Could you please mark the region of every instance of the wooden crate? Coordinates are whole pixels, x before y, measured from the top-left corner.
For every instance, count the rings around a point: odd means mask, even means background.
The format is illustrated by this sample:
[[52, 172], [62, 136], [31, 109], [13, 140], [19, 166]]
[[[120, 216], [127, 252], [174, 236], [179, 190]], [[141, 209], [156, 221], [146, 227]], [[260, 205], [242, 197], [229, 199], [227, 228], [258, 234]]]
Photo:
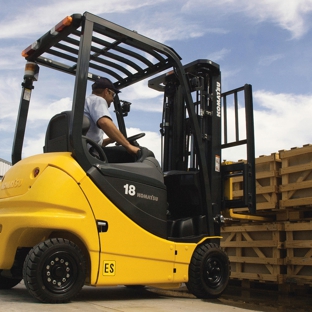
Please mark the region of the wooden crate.
[[290, 207], [306, 207], [312, 205], [312, 145], [306, 145], [301, 148], [293, 148], [290, 150], [285, 151], [280, 151], [280, 158], [282, 163], [280, 171], [281, 179], [281, 184], [279, 188], [281, 195], [281, 199], [279, 203], [280, 210]]
[[283, 230], [283, 224], [275, 223], [270, 223], [266, 224], [222, 226], [221, 233], [223, 237], [221, 241], [221, 246], [228, 255], [231, 263], [231, 279], [246, 280], [264, 282], [273, 282], [279, 284], [283, 282], [283, 275], [285, 272], [284, 260], [285, 252], [283, 244], [285, 239], [285, 233]]
[[[257, 212], [267, 210], [272, 210], [278, 208], [279, 198], [279, 186], [280, 182], [279, 171], [281, 167], [281, 161], [278, 153], [273, 153], [268, 156], [261, 156], [255, 159], [256, 169], [255, 167], [256, 175], [256, 206]], [[243, 195], [243, 186], [242, 188], [243, 177], [233, 177], [233, 198], [241, 198]], [[246, 212], [249, 210], [246, 208], [235, 209], [236, 212]]]
[[285, 263], [287, 270], [285, 277], [285, 283], [289, 284], [304, 285], [312, 285], [312, 220], [307, 222], [285, 222], [284, 227], [286, 234], [285, 246], [286, 250], [286, 254]]
[[278, 221], [298, 221], [303, 220], [307, 221], [312, 220], [312, 211], [311, 207], [307, 206], [308, 207], [287, 207], [287, 209], [281, 209], [275, 212], [275, 220]]

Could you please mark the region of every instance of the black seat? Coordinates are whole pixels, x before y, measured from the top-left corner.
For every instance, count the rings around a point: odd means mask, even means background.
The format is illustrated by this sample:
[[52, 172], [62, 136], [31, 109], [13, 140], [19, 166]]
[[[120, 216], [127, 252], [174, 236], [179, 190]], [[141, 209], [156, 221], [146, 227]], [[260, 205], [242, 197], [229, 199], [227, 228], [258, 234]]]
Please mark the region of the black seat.
[[[48, 125], [46, 133], [44, 151], [45, 153], [52, 152], [63, 152], [67, 151], [71, 152], [71, 148], [69, 142], [69, 132], [72, 113], [71, 111], [64, 111], [52, 117]], [[82, 136], [85, 136], [90, 126], [90, 121], [85, 115], [83, 118], [82, 132]]]
[[[45, 140], [44, 153], [57, 152], [73, 152], [73, 148], [70, 144], [69, 137], [69, 132], [71, 124], [72, 116], [72, 111], [64, 111], [52, 117], [49, 123], [47, 128]], [[84, 114], [83, 118], [82, 129], [82, 145], [86, 156], [90, 164], [93, 165], [100, 163], [107, 162], [107, 159], [104, 152], [101, 147], [90, 139], [86, 137], [86, 133], [87, 133], [90, 127], [90, 121]], [[90, 145], [94, 147], [97, 152], [98, 153], [90, 154], [89, 149]]]

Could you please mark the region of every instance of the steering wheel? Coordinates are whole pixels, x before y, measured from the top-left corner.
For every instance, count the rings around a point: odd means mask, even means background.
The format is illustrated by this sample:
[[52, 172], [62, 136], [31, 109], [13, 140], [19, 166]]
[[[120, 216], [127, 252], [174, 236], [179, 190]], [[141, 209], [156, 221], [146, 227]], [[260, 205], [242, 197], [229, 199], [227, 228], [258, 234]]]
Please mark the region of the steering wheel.
[[91, 146], [89, 150], [90, 153], [92, 157], [94, 157], [104, 162], [107, 162], [107, 158], [103, 150], [100, 145], [93, 141], [88, 138], [86, 138], [86, 143], [90, 144]]
[[[136, 146], [140, 146], [139, 145], [138, 143], [134, 144], [135, 141], [145, 136], [145, 133], [140, 133], [135, 135], [134, 135], [127, 138], [126, 138], [129, 143]], [[120, 146], [120, 144], [116, 142], [116, 146]]]
[[133, 142], [145, 136], [145, 133], [141, 133], [134, 135], [127, 138], [128, 142], [132, 144]]

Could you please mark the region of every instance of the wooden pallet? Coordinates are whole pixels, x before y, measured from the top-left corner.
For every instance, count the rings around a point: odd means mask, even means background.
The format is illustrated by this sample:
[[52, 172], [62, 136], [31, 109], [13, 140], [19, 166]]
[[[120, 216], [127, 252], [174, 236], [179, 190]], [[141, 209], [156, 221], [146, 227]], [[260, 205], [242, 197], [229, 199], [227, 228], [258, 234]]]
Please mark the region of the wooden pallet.
[[280, 209], [284, 209], [290, 207], [303, 207], [312, 206], [312, 145], [306, 145], [301, 148], [293, 148], [290, 150], [279, 151], [282, 164], [280, 171], [281, 183], [279, 190], [281, 194], [281, 199], [279, 202]]
[[307, 221], [312, 220], [312, 211], [311, 207], [307, 206], [308, 207], [287, 207], [287, 209], [282, 209], [275, 211], [275, 220], [278, 221], [298, 221], [303, 220]]
[[286, 239], [284, 244], [286, 249], [286, 258], [284, 259], [287, 270], [285, 277], [285, 283], [289, 284], [304, 285], [312, 285], [312, 220], [307, 222], [284, 222], [284, 229], [286, 233]]
[[[278, 194], [280, 181], [279, 172], [281, 165], [281, 161], [278, 153], [273, 153], [268, 156], [261, 156], [255, 159], [256, 169], [255, 167], [256, 175], [256, 206], [257, 212], [267, 210], [272, 210], [278, 208], [279, 196]], [[243, 177], [233, 177], [233, 198], [241, 198], [243, 195], [243, 189], [242, 185], [243, 181]], [[246, 208], [235, 209], [236, 212], [246, 212], [249, 210]]]
[[283, 224], [274, 223], [272, 224], [246, 225], [232, 226], [223, 226], [221, 230], [221, 234], [223, 238], [221, 241], [221, 246], [229, 256], [232, 271], [231, 275], [231, 279], [248, 280], [263, 282], [274, 282], [278, 284], [283, 283], [284, 265], [284, 252], [283, 245], [284, 239]]

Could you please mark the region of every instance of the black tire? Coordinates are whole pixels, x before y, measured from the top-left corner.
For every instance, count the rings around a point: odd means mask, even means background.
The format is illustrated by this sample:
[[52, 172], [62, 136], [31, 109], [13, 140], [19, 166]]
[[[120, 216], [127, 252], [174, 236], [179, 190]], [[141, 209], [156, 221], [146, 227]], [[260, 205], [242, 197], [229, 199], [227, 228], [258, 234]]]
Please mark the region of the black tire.
[[195, 250], [189, 266], [189, 280], [186, 284], [189, 291], [198, 298], [206, 299], [219, 297], [227, 286], [230, 275], [230, 263], [227, 255], [217, 244], [209, 243], [205, 243], [205, 244], [198, 246]]
[[0, 289], [2, 290], [6, 289], [10, 289], [14, 287], [18, 284], [19, 284], [22, 279], [18, 278], [11, 278], [3, 276], [1, 276], [2, 269], [1, 271], [0, 269]]
[[83, 286], [86, 278], [86, 262], [83, 254], [79, 247], [72, 242], [68, 240], [60, 238], [53, 238], [39, 244], [30, 250], [24, 262], [23, 273], [24, 282], [30, 294], [40, 301], [47, 303], [61, 303], [68, 302], [76, 296]]

